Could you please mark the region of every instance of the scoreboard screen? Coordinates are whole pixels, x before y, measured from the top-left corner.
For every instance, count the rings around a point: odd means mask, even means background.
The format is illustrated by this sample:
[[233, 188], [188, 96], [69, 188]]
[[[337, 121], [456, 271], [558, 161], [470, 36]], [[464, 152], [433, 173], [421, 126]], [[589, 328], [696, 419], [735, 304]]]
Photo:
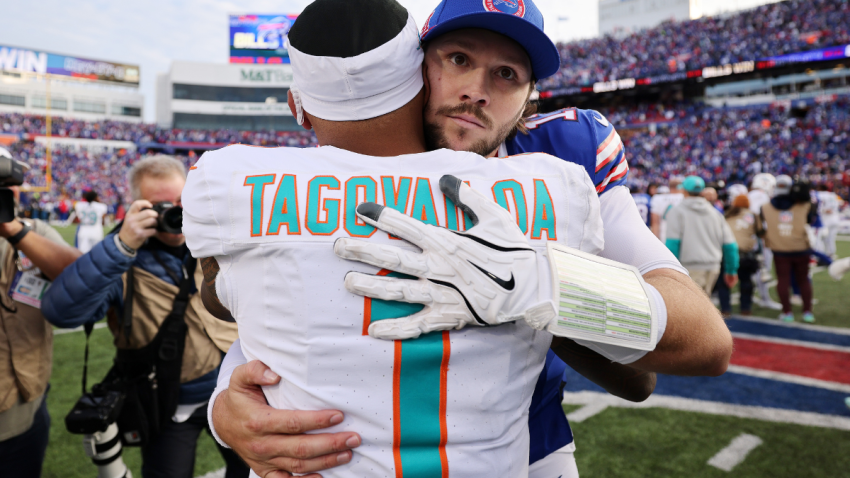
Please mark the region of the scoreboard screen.
[[289, 63], [289, 56], [285, 46], [285, 41], [291, 27], [297, 16], [296, 14], [246, 14], [242, 15], [229, 15], [229, 33], [230, 63], [273, 64]]

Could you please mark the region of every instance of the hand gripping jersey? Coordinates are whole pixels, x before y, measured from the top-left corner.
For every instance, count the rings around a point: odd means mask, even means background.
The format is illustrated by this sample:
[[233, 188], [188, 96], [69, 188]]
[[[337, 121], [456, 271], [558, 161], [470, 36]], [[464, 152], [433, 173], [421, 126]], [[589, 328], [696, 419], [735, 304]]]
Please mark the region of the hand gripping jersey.
[[358, 220], [354, 209], [359, 202], [374, 201], [433, 224], [461, 230], [472, 225], [437, 189], [442, 174], [454, 174], [511, 211], [533, 247], [544, 250], [549, 239], [596, 254], [602, 248], [602, 227], [594, 185], [581, 168], [540, 153], [490, 161], [473, 154], [445, 150], [392, 158], [368, 157], [330, 147], [307, 149], [231, 146], [205, 155], [189, 173], [183, 194], [184, 232], [195, 257], [215, 256], [221, 268], [216, 286], [219, 297], [237, 319], [244, 356], [263, 361], [283, 378], [278, 386], [265, 388], [266, 398], [273, 407], [306, 410], [337, 408], [346, 412], [346, 421], [326, 431], [356, 430], [364, 440], [350, 464], [321, 472], [325, 477], [477, 477], [482, 476], [525, 477], [529, 463], [528, 408], [552, 337], [520, 323], [431, 334], [412, 341], [386, 342], [369, 338], [366, 330], [371, 321], [408, 315], [419, 309], [414, 305], [365, 299], [346, 292], [342, 282], [347, 271], [388, 274], [361, 263], [340, 260], [332, 251], [335, 238], [352, 236], [395, 245], [405, 244]]
[[88, 252], [93, 246], [102, 240], [104, 236], [103, 225], [103, 217], [108, 213], [108, 208], [105, 204], [98, 202], [78, 201], [74, 207], [75, 213], [80, 222], [76, 232], [75, 245], [78, 249], [84, 253]]

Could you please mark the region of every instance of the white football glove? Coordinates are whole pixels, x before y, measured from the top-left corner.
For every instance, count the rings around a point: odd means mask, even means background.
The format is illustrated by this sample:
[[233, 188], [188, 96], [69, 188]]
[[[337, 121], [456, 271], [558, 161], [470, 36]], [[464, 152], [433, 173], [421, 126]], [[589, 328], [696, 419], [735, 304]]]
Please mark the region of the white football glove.
[[374, 203], [363, 203], [357, 207], [357, 215], [367, 223], [422, 248], [419, 253], [388, 245], [350, 238], [338, 238], [333, 248], [338, 257], [357, 261], [416, 277], [418, 280], [395, 278], [350, 272], [345, 276], [345, 288], [355, 294], [384, 300], [424, 304], [424, 310], [407, 317], [373, 322], [369, 327], [370, 337], [392, 340], [415, 338], [421, 334], [439, 330], [460, 329], [467, 325], [490, 326], [524, 319], [534, 328], [543, 330], [557, 315], [553, 301], [539, 299], [550, 295], [551, 284], [539, 282], [538, 253], [532, 248], [508, 211], [453, 176], [447, 175], [440, 179], [441, 191], [470, 217], [474, 225], [469, 231], [457, 232], [423, 223], [397, 211]]

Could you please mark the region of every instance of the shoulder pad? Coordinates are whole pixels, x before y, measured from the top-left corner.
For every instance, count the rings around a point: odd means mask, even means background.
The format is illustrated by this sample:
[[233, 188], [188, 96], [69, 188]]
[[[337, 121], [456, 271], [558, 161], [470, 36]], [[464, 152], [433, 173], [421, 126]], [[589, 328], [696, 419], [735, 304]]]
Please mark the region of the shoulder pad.
[[574, 108], [567, 108], [553, 112], [531, 116], [526, 123], [528, 134], [519, 133], [514, 139], [506, 142], [506, 150], [512, 155], [528, 152], [542, 152], [550, 154], [568, 162], [579, 164], [586, 170], [600, 194], [616, 186], [624, 183], [628, 174], [628, 167], [625, 157], [623, 143], [611, 123], [601, 114], [593, 110], [585, 110]]

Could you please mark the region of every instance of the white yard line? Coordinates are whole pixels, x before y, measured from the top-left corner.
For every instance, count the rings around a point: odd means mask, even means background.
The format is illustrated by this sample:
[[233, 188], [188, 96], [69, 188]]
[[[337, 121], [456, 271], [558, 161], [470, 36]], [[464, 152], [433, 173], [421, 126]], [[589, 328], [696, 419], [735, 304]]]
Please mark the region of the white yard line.
[[737, 332], [732, 332], [733, 337], [738, 338], [778, 344], [797, 346], [821, 350], [832, 351], [846, 353], [850, 353], [850, 347], [837, 345], [827, 344], [815, 342], [773, 337], [771, 336], [759, 335]]
[[807, 324], [790, 322], [782, 322], [776, 319], [753, 316], [742, 316], [733, 314], [731, 318], [737, 320], [756, 322], [785, 327], [804, 329], [821, 332], [832, 333], [842, 335], [850, 335], [850, 329], [846, 328], [833, 327]]
[[826, 381], [813, 378], [778, 372], [759, 369], [754, 369], [749, 367], [734, 365], [728, 365], [728, 372], [768, 379], [801, 385], [836, 391], [838, 392], [850, 394], [850, 385], [838, 382]]
[[630, 402], [602, 392], [581, 391], [583, 392], [565, 392], [562, 404], [582, 405], [602, 403], [612, 407], [627, 408], [664, 408], [676, 410], [753, 419], [779, 423], [785, 423], [850, 431], [850, 418], [816, 413], [746, 405], [739, 405], [669, 396], [653, 395], [643, 402], [637, 403]]
[[707, 464], [724, 471], [729, 472], [738, 465], [744, 461], [749, 453], [764, 442], [759, 437], [748, 434], [741, 434], [732, 440], [730, 444], [708, 460]]
[[[54, 329], [53, 332], [54, 335], [61, 335], [76, 332], [80, 332], [84, 330], [83, 326], [67, 329]], [[99, 322], [94, 325], [94, 329], [101, 329], [107, 327], [107, 322]]]
[[603, 403], [590, 403], [566, 415], [569, 422], [580, 423], [600, 413], [609, 407], [608, 405]]

